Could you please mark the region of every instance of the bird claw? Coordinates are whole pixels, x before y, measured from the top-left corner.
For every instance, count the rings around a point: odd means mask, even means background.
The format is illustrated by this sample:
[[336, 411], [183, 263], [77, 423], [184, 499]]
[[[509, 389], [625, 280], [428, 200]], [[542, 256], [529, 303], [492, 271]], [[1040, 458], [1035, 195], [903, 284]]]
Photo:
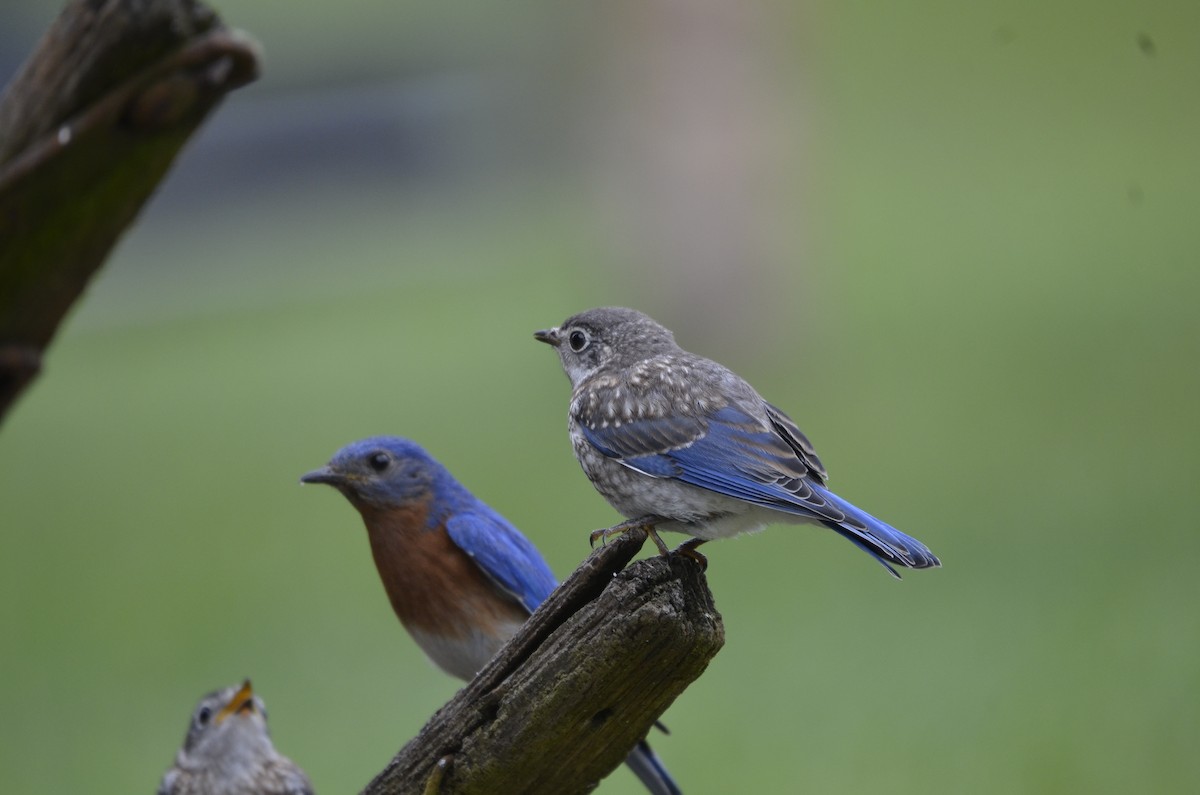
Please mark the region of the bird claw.
[[640, 531], [646, 537], [653, 541], [659, 552], [664, 557], [669, 557], [671, 552], [667, 545], [661, 539], [655, 529], [656, 518], [651, 517], [645, 517], [637, 519], [628, 520], [615, 526], [594, 531], [590, 536], [590, 544], [593, 549], [598, 539], [603, 543], [609, 538], [621, 535], [627, 532]]
[[590, 534], [589, 541], [590, 547], [594, 549], [597, 541], [601, 541], [602, 546], [610, 536], [618, 534], [613, 532], [616, 528], [605, 528], [603, 529], [595, 530]]
[[673, 554], [690, 559], [699, 565], [702, 571], [706, 571], [708, 566], [708, 561], [707, 557], [697, 551], [697, 547], [706, 542], [706, 539], [696, 538], [691, 538], [683, 543], [674, 550]]

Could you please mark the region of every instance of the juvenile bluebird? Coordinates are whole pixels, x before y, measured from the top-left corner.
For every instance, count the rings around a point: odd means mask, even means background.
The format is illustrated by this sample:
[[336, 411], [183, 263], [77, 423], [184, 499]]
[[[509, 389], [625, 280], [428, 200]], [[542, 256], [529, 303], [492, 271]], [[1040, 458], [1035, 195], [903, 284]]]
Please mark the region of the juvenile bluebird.
[[[302, 483], [324, 483], [336, 487], [362, 515], [377, 570], [398, 620], [435, 665], [452, 676], [468, 681], [491, 659], [556, 587], [555, 577], [537, 549], [512, 524], [460, 484], [449, 471], [413, 441], [394, 437], [374, 437], [351, 443], [337, 452], [327, 466], [302, 476]], [[628, 755], [626, 762], [653, 795], [680, 795], [680, 790], [645, 740]]]
[[157, 791], [158, 795], [313, 795], [313, 788], [307, 776], [295, 763], [277, 752], [269, 736], [266, 709], [261, 699], [253, 693], [250, 681], [246, 679], [242, 684], [209, 693], [201, 699], [192, 716], [182, 749], [178, 753], [174, 766], [165, 773]]
[[668, 551], [655, 530], [682, 532], [692, 537], [679, 551], [704, 562], [694, 548], [709, 540], [755, 531], [774, 522], [817, 523], [836, 531], [870, 554], [898, 578], [893, 565], [914, 568], [938, 567], [941, 563], [923, 544], [850, 504], [826, 488], [826, 472], [811, 443], [786, 414], [762, 398], [746, 381], [716, 362], [679, 348], [671, 331], [640, 312], [625, 308], [596, 308], [568, 318], [561, 326], [535, 332], [533, 337], [555, 347], [573, 388], [567, 424], [575, 455], [591, 482], [616, 510], [632, 521], [593, 535], [593, 540], [632, 527], [641, 527], [666, 555]]

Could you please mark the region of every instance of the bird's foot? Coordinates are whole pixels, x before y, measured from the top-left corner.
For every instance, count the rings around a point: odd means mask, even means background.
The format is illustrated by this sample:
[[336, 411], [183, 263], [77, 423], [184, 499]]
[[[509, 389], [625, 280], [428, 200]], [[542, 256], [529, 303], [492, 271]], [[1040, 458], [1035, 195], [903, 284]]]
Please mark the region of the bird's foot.
[[697, 538], [693, 537], [683, 543], [674, 550], [674, 554], [691, 559], [699, 565], [702, 571], [706, 571], [708, 566], [708, 559], [702, 554], [698, 552], [696, 548], [702, 544], [706, 543], [707, 539]]
[[671, 553], [668, 547], [659, 536], [655, 529], [655, 524], [660, 521], [657, 517], [642, 517], [637, 519], [628, 520], [612, 527], [594, 531], [590, 536], [590, 544], [593, 548], [598, 540], [602, 543], [611, 537], [618, 536], [630, 531], [639, 531], [654, 542], [662, 556], [669, 557]]
[[446, 755], [439, 759], [427, 780], [423, 791], [423, 795], [437, 795], [441, 790], [441, 785], [453, 762], [453, 755]]

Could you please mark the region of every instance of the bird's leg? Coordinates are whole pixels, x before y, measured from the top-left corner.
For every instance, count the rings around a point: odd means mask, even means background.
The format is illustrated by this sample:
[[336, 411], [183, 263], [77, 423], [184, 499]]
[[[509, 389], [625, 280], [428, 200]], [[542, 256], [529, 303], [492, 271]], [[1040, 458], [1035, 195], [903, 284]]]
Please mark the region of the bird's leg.
[[447, 755], [439, 759], [427, 780], [423, 791], [423, 795], [437, 795], [441, 790], [441, 785], [453, 761], [453, 755]]
[[693, 537], [684, 542], [674, 550], [675, 554], [688, 558], [696, 562], [700, 566], [702, 571], [706, 571], [708, 564], [707, 558], [696, 550], [697, 547], [705, 543], [707, 539]]
[[645, 536], [653, 541], [662, 556], [669, 557], [670, 550], [657, 534], [654, 526], [663, 519], [653, 516], [647, 516], [629, 520], [612, 527], [594, 531], [590, 537], [590, 544], [593, 548], [598, 539], [602, 543], [611, 537], [617, 536], [629, 531], [641, 531]]
[[644, 526], [644, 531], [648, 538], [652, 540], [658, 549], [661, 556], [669, 558], [670, 554], [670, 549], [662, 540], [658, 534], [653, 524], [648, 524]]

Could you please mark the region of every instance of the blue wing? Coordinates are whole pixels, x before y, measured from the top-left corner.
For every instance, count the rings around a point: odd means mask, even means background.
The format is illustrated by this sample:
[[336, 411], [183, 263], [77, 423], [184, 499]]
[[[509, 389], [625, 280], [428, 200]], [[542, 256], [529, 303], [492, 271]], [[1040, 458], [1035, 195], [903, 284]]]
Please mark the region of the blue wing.
[[755, 504], [825, 524], [867, 551], [895, 574], [888, 563], [919, 569], [940, 564], [924, 545], [852, 505], [824, 488], [824, 470], [808, 442], [783, 413], [767, 405], [766, 423], [729, 404], [705, 416], [677, 416], [631, 421], [616, 425], [579, 421], [581, 433], [597, 450], [631, 468], [653, 477], [674, 479]]
[[446, 529], [453, 542], [471, 557], [492, 582], [519, 602], [531, 613], [541, 604], [557, 585], [554, 575], [536, 547], [498, 513], [481, 502], [474, 507], [457, 513], [446, 522]]

